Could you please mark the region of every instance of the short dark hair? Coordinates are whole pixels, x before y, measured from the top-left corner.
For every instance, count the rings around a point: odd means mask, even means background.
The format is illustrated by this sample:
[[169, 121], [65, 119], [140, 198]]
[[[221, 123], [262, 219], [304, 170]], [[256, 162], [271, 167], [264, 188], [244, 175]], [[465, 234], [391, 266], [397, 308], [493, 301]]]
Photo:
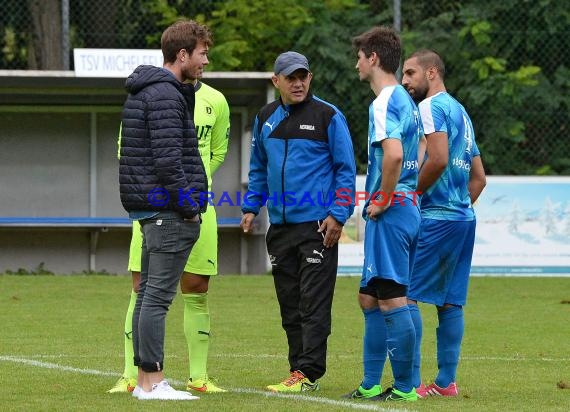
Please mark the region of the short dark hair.
[[357, 52], [361, 50], [367, 58], [374, 52], [378, 55], [380, 63], [380, 68], [389, 73], [395, 74], [399, 67], [401, 56], [401, 43], [398, 35], [393, 28], [386, 26], [377, 26], [353, 38], [352, 44]]
[[186, 49], [191, 54], [195, 48], [198, 42], [202, 42], [210, 47], [213, 43], [212, 34], [207, 26], [198, 23], [192, 20], [179, 20], [165, 29], [161, 37], [161, 47], [165, 63], [172, 63], [176, 61], [176, 56], [179, 50]]
[[410, 55], [407, 59], [413, 58], [417, 58], [418, 64], [425, 70], [431, 67], [435, 67], [437, 70], [442, 80], [445, 78], [445, 65], [440, 55], [436, 52], [432, 50], [428, 49], [419, 49]]

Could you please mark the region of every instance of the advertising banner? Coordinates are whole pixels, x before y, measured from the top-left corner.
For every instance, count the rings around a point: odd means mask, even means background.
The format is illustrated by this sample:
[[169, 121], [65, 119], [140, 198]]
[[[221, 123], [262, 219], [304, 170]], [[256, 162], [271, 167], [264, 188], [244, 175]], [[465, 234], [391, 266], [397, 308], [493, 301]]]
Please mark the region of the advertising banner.
[[570, 275], [570, 177], [497, 177], [489, 176], [487, 186], [475, 206], [477, 225], [475, 247], [472, 264], [472, 272], [484, 274], [507, 274], [516, 275], [535, 274]]
[[143, 49], [98, 49], [74, 48], [74, 61], [75, 73], [77, 77], [112, 77], [126, 78], [140, 65], [153, 65], [158, 67], [162, 67], [163, 63], [162, 51], [153, 49], [149, 50]]
[[[472, 263], [472, 275], [551, 276], [570, 276], [570, 177], [522, 177], [488, 176], [487, 186], [474, 206], [477, 218], [476, 238]], [[363, 259], [364, 221], [361, 216], [364, 201], [356, 205], [354, 214], [346, 224], [339, 248], [339, 275], [360, 275]], [[365, 176], [357, 176], [357, 191], [364, 191]]]

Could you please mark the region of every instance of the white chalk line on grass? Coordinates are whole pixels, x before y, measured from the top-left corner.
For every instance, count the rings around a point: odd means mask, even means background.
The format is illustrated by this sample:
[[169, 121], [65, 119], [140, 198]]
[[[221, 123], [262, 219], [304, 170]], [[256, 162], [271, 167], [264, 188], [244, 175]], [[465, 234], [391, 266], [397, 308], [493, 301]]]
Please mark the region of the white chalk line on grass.
[[[570, 358], [553, 358], [539, 357], [535, 358], [512, 356], [514, 357], [496, 357], [474, 356], [461, 356], [459, 361], [534, 361], [557, 362], [565, 362], [570, 361]], [[282, 355], [259, 354], [212, 354], [211, 357], [226, 358], [264, 358], [287, 359]], [[330, 357], [341, 358], [359, 358], [359, 355], [334, 355]], [[429, 360], [431, 357], [422, 357]], [[437, 359], [434, 355], [431, 359]]]
[[[533, 357], [521, 357], [517, 356], [507, 357], [477, 356], [461, 356], [459, 361], [502, 361], [507, 362], [518, 361], [531, 362], [535, 361], [542, 362], [570, 362], [570, 358]], [[286, 359], [286, 356], [270, 354], [231, 354], [219, 353], [209, 355], [215, 358], [240, 358], [263, 359]], [[87, 355], [53, 354], [38, 354], [34, 355], [26, 355], [26, 359], [61, 359], [66, 358], [83, 359], [87, 359], [99, 357], [99, 355], [95, 356]], [[334, 358], [354, 358], [359, 359], [359, 355], [334, 355]], [[117, 353], [110, 353], [106, 356], [113, 357], [122, 358], [122, 355]], [[176, 359], [181, 357], [177, 355], [166, 355], [166, 359]], [[437, 359], [433, 356], [431, 357], [422, 357], [426, 359]], [[5, 355], [9, 357], [14, 357], [11, 355]]]
[[[412, 412], [408, 409], [382, 408], [374, 405], [354, 403], [347, 401], [342, 401], [325, 398], [302, 395], [273, 393], [254, 389], [242, 388], [228, 388], [231, 392], [249, 394], [259, 395], [270, 398], [274, 398], [291, 399], [308, 402], [326, 404], [351, 409], [390, 412]], [[29, 366], [68, 372], [90, 375], [103, 376], [120, 377], [121, 375], [117, 373], [88, 369], [77, 368], [53, 363], [43, 362], [31, 359], [16, 356], [4, 355], [0, 355], [0, 361], [19, 363]], [[185, 385], [185, 382], [169, 379], [170, 382], [175, 385]]]
[[526, 361], [530, 362], [534, 361], [555, 362], [566, 362], [570, 361], [570, 358], [555, 358], [539, 357], [533, 358], [512, 356], [514, 357], [495, 357], [473, 356], [462, 356], [458, 359], [461, 361], [504, 361], [508, 362], [517, 361]]
[[411, 412], [411, 410], [407, 409], [382, 408], [371, 404], [356, 403], [352, 403], [348, 401], [340, 401], [327, 398], [322, 398], [303, 395], [298, 395], [274, 393], [270, 392], [253, 389], [249, 389], [231, 388], [230, 390], [233, 392], [261, 395], [267, 397], [275, 397], [285, 399], [292, 399], [310, 402], [320, 403], [352, 409], [397, 412]]
[[49, 369], [56, 369], [62, 371], [78, 373], [83, 374], [103, 376], [117, 376], [117, 373], [107, 372], [97, 370], [89, 369], [84, 369], [60, 365], [58, 364], [42, 362], [36, 360], [12, 356], [0, 355], [0, 361], [4, 361], [25, 364], [31, 366], [39, 367]]

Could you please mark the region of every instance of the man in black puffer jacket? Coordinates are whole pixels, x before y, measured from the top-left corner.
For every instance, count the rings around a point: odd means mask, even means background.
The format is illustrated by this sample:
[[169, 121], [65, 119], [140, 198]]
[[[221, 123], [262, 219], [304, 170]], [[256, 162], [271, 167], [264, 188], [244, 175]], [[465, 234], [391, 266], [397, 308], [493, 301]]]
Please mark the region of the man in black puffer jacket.
[[175, 390], [163, 380], [165, 318], [191, 250], [199, 236], [200, 226], [200, 213], [204, 212], [207, 202], [200, 201], [201, 194], [207, 191], [207, 179], [199, 151], [193, 119], [194, 107], [194, 87], [183, 83], [186, 79], [196, 77], [190, 71], [196, 65], [192, 63], [202, 53], [206, 53], [211, 42], [211, 34], [207, 28], [193, 21], [180, 21], [165, 29], [161, 39], [164, 67], [140, 66], [127, 78], [126, 88], [129, 93], [123, 109], [122, 121], [119, 178], [121, 200], [131, 219], [140, 221], [143, 237], [140, 287], [133, 315], [133, 335], [134, 363], [139, 369], [137, 385], [132, 395], [140, 399], [187, 400], [198, 399], [189, 393]]

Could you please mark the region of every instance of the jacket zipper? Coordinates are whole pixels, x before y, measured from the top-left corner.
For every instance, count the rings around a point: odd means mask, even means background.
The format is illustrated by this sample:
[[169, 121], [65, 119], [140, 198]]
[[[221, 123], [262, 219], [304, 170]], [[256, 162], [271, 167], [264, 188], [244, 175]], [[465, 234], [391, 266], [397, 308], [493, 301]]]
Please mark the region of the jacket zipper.
[[286, 224], [285, 203], [285, 164], [287, 159], [288, 151], [288, 140], [286, 137], [285, 142], [285, 152], [282, 167], [281, 181], [282, 185], [282, 193], [283, 199], [281, 199], [282, 201], [282, 210], [283, 224]]

